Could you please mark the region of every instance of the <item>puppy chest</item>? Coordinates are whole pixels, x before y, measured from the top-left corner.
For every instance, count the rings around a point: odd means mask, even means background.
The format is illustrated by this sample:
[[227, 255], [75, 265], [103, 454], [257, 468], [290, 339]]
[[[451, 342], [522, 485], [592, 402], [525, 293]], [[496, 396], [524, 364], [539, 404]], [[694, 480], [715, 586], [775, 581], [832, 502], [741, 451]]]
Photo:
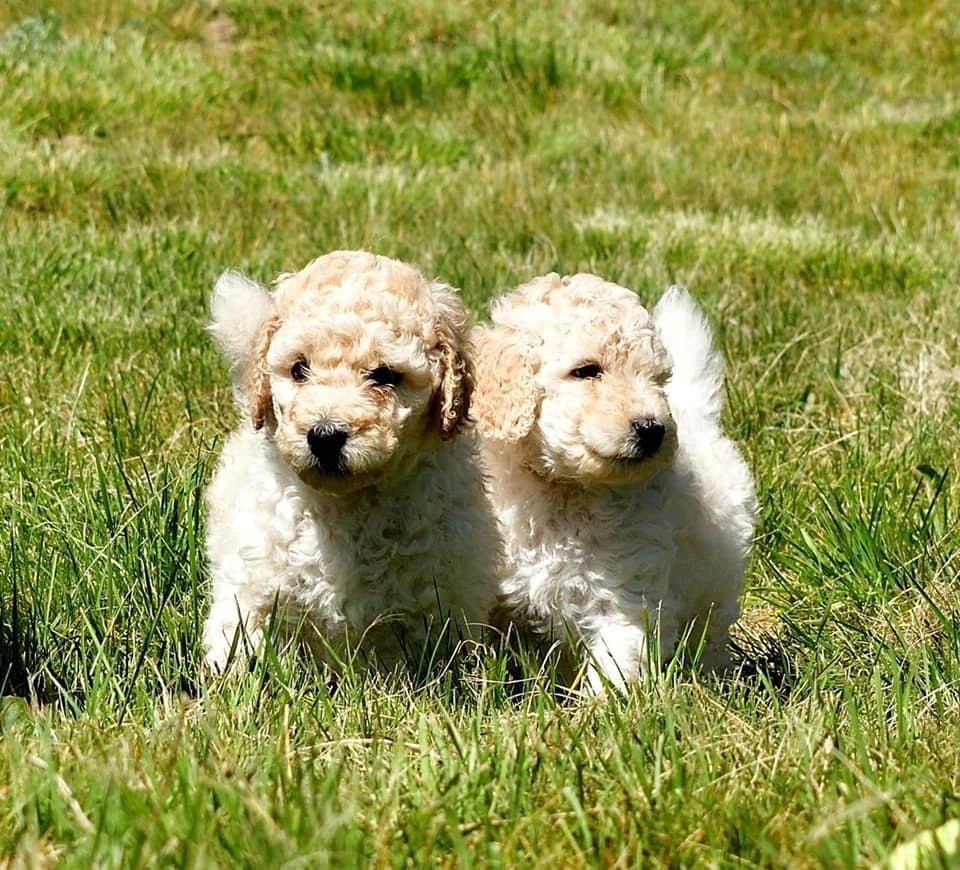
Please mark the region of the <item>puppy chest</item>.
[[544, 529], [537, 539], [529, 538], [513, 551], [515, 592], [528, 596], [533, 609], [539, 611], [557, 611], [574, 618], [584, 612], [636, 606], [661, 599], [666, 593], [674, 551], [672, 536], [668, 531], [624, 524], [605, 529], [602, 524], [578, 526], [571, 524], [566, 536]]
[[299, 563], [290, 566], [297, 573], [295, 598], [323, 620], [333, 608], [348, 624], [364, 627], [390, 613], [418, 613], [437, 608], [438, 594], [443, 598], [445, 585], [454, 568], [435, 527], [421, 521], [411, 512], [383, 516], [375, 512], [356, 518], [355, 522], [332, 526], [311, 514], [304, 517], [291, 552], [300, 554]]

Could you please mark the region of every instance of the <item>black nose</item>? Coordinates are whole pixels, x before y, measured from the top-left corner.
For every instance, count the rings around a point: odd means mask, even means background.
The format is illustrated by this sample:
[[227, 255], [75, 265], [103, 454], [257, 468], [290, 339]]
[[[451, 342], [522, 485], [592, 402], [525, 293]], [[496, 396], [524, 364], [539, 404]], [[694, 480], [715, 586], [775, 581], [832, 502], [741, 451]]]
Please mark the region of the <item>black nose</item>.
[[341, 470], [341, 459], [342, 449], [347, 440], [348, 434], [344, 429], [329, 424], [313, 426], [306, 435], [311, 452], [323, 470], [332, 472]]
[[665, 426], [657, 420], [649, 418], [644, 418], [632, 421], [632, 427], [634, 431], [634, 439], [639, 451], [644, 458], [654, 455], [660, 447], [663, 441], [665, 433]]

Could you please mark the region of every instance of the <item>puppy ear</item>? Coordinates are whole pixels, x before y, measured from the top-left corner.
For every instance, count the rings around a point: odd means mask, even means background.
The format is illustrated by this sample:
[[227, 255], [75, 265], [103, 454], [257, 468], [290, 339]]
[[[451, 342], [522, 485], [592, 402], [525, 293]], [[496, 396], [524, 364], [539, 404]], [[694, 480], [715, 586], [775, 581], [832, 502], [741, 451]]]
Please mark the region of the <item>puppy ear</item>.
[[472, 338], [476, 353], [476, 383], [471, 412], [483, 437], [510, 442], [519, 441], [529, 433], [536, 419], [541, 393], [535, 379], [539, 366], [539, 356], [536, 352], [534, 337], [527, 332], [497, 327], [480, 326], [473, 330]]
[[254, 428], [260, 430], [269, 419], [272, 428], [276, 422], [273, 409], [269, 372], [266, 360], [267, 354], [274, 335], [282, 323], [276, 314], [271, 314], [263, 325], [261, 336], [252, 365], [249, 370], [249, 412]]
[[456, 344], [442, 338], [437, 347], [441, 357], [442, 371], [438, 411], [441, 438], [445, 440], [455, 436], [466, 421], [474, 385], [474, 377], [471, 363], [459, 346], [462, 342]]
[[436, 331], [438, 337], [436, 347], [440, 369], [440, 385], [434, 400], [435, 410], [441, 438], [446, 440], [455, 436], [466, 421], [474, 385], [474, 375], [472, 361], [466, 351], [466, 332], [467, 316], [465, 308], [453, 289], [441, 284], [434, 284], [431, 289], [438, 304]]
[[265, 372], [265, 359], [270, 342], [280, 323], [271, 296], [266, 289], [237, 272], [227, 271], [218, 279], [211, 297], [211, 322], [207, 328], [227, 363], [238, 403], [248, 406], [255, 426], [261, 428], [270, 411], [269, 379]]

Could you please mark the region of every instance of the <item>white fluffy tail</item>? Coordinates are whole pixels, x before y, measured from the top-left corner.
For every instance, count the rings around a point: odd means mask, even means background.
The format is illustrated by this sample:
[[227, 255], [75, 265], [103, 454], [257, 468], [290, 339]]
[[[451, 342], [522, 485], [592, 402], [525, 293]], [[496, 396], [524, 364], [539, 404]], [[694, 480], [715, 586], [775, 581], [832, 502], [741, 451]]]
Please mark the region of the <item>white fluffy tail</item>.
[[711, 328], [696, 302], [684, 287], [676, 285], [667, 290], [654, 309], [653, 318], [656, 329], [671, 358], [674, 373], [666, 389], [669, 402], [675, 414], [692, 415], [718, 423], [723, 405], [724, 363], [714, 345]]
[[274, 303], [268, 291], [255, 282], [234, 271], [225, 271], [218, 280], [211, 296], [211, 309], [212, 321], [207, 328], [228, 364], [234, 384], [241, 386], [262, 335], [264, 323], [274, 311]]

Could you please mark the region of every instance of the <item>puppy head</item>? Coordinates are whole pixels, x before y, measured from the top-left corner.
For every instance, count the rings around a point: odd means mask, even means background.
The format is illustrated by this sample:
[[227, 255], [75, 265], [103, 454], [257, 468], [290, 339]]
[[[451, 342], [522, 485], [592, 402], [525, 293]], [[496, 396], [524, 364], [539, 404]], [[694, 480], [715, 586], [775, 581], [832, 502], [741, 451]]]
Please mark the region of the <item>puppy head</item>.
[[342, 493], [378, 484], [416, 463], [417, 455], [441, 439], [453, 438], [466, 418], [472, 384], [472, 368], [464, 350], [466, 311], [451, 287], [426, 281], [415, 269], [397, 261], [362, 252], [336, 252], [318, 258], [297, 274], [281, 276], [273, 295], [233, 276], [221, 278], [214, 293], [212, 331], [228, 361], [245, 408], [256, 428], [265, 428], [288, 463], [306, 483], [324, 492]]
[[631, 291], [586, 274], [566, 278], [551, 274], [528, 283], [495, 303], [492, 313], [493, 327], [476, 329], [478, 382], [473, 408], [481, 436], [505, 443], [519, 455], [521, 463], [548, 479], [592, 485], [615, 485], [640, 482], [673, 460], [677, 444], [676, 427], [663, 389], [670, 376], [669, 358], [655, 331], [650, 316]]

